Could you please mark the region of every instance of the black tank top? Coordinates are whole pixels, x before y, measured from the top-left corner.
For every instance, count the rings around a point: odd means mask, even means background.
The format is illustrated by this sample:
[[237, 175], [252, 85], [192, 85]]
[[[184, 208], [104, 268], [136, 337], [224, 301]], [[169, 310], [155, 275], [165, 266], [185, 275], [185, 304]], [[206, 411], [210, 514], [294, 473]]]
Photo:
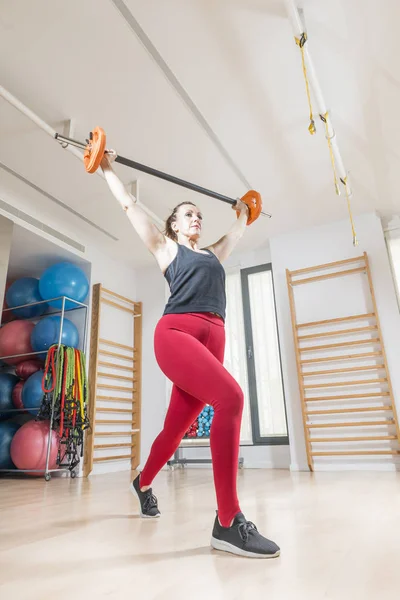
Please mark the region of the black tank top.
[[170, 287], [171, 295], [164, 310], [164, 314], [177, 314], [199, 312], [205, 313], [209, 312], [218, 314], [225, 320], [226, 303], [225, 282], [225, 271], [217, 257], [211, 251], [206, 250], [207, 254], [196, 252], [179, 243], [176, 256], [165, 272], [165, 277]]

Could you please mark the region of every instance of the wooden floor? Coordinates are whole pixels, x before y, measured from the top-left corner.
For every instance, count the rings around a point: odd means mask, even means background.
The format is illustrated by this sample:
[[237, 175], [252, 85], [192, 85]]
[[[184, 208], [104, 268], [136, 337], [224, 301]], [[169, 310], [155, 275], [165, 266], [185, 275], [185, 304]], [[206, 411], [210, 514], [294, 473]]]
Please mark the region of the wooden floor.
[[155, 488], [162, 513], [161, 519], [151, 521], [139, 519], [137, 501], [128, 491], [130, 473], [94, 476], [90, 479], [54, 479], [47, 484], [42, 480], [0, 479], [0, 598], [31, 600], [159, 599], [166, 600], [242, 600], [263, 598], [270, 600], [392, 600], [398, 596], [400, 587], [400, 473], [348, 473], [291, 474], [285, 471], [245, 470], [239, 471], [239, 486], [242, 509], [248, 519], [254, 521], [261, 532], [281, 545], [282, 557], [272, 560], [250, 560], [210, 550], [209, 542], [215, 507], [211, 470], [205, 469], [179, 469], [172, 472], [164, 471], [157, 478]]

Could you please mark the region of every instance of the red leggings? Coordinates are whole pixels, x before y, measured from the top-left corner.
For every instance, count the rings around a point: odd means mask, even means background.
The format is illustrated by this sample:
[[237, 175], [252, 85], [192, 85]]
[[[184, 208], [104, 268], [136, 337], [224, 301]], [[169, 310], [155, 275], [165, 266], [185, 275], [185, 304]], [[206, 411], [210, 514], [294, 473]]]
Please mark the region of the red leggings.
[[239, 385], [223, 365], [225, 342], [225, 330], [223, 321], [217, 316], [207, 313], [191, 313], [166, 315], [161, 318], [155, 330], [155, 352], [157, 361], [162, 371], [173, 383], [172, 394], [163, 429], [153, 443], [148, 460], [140, 476], [140, 486], [149, 486], [156, 475], [176, 451], [186, 431], [195, 420], [206, 404], [214, 406], [214, 414], [210, 435], [210, 441], [213, 464], [213, 471], [218, 507], [218, 516], [222, 526], [228, 527], [235, 516], [240, 510], [237, 494], [237, 477], [240, 431], [243, 406], [243, 393]]

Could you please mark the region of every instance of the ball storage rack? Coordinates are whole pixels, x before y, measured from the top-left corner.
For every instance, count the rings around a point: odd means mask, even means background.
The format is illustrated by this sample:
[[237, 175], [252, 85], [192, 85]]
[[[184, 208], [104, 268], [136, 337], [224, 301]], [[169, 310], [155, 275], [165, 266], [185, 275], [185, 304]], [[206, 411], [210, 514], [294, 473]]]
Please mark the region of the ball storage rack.
[[[167, 463], [167, 466], [172, 470], [176, 467], [183, 468], [187, 465], [194, 464], [192, 465], [201, 464], [212, 464], [212, 459], [204, 457], [200, 458], [189, 458], [184, 455], [184, 450], [199, 448], [210, 448], [210, 433], [197, 437], [188, 437], [186, 433], [179, 446], [173, 455]], [[244, 467], [244, 457], [238, 457], [238, 468], [241, 469]], [[198, 418], [203, 414], [204, 409], [203, 409]]]
[[[88, 315], [88, 305], [77, 301], [65, 296], [59, 297], [5, 309], [4, 308], [3, 313], [10, 312], [22, 308], [35, 306], [61, 300], [62, 305], [61, 309], [54, 308], [49, 306], [49, 310], [40, 316], [17, 319], [23, 321], [40, 321], [41, 319], [49, 316], [60, 315], [60, 330], [57, 343], [56, 358], [56, 372], [58, 372], [58, 361], [61, 347], [63, 326], [66, 315], [76, 311], [83, 311], [83, 325], [77, 326], [79, 333], [79, 349], [85, 353], [87, 335]], [[64, 463], [63, 459], [56, 469], [49, 469], [49, 464], [54, 414], [55, 404], [55, 395], [52, 393], [49, 426], [49, 432], [46, 453], [46, 461], [44, 469], [20, 469], [16, 468], [6, 469], [0, 469], [0, 473], [32, 473], [43, 474], [45, 480], [50, 481], [52, 473], [56, 473], [69, 472], [72, 479], [76, 477], [76, 465], [72, 464], [71, 461]], [[2, 364], [2, 361], [12, 358], [23, 357], [30, 358], [34, 358], [39, 355], [43, 355], [45, 350], [33, 352], [3, 356], [0, 356], [0, 371], [13, 369], [14, 365]], [[1, 412], [13, 415], [26, 412], [26, 409], [15, 409], [2, 410]], [[65, 309], [66, 302], [70, 303], [69, 306], [74, 305], [72, 308]]]

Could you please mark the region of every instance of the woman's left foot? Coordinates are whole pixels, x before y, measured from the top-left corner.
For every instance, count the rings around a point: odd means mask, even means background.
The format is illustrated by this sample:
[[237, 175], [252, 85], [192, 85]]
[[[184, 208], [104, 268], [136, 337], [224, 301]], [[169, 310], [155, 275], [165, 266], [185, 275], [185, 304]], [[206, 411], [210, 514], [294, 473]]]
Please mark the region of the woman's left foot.
[[137, 496], [139, 500], [141, 509], [141, 516], [144, 518], [160, 518], [160, 512], [158, 508], [158, 504], [156, 496], [152, 492], [152, 488], [150, 488], [144, 492], [140, 490], [140, 473], [132, 482], [130, 486], [130, 490], [133, 494]]
[[232, 553], [241, 556], [252, 558], [274, 558], [280, 556], [280, 549], [273, 541], [269, 540], [261, 535], [253, 523], [245, 519], [244, 515], [240, 512], [236, 516], [230, 527], [223, 527], [219, 524], [218, 515], [215, 520], [211, 541], [211, 546], [215, 549]]

